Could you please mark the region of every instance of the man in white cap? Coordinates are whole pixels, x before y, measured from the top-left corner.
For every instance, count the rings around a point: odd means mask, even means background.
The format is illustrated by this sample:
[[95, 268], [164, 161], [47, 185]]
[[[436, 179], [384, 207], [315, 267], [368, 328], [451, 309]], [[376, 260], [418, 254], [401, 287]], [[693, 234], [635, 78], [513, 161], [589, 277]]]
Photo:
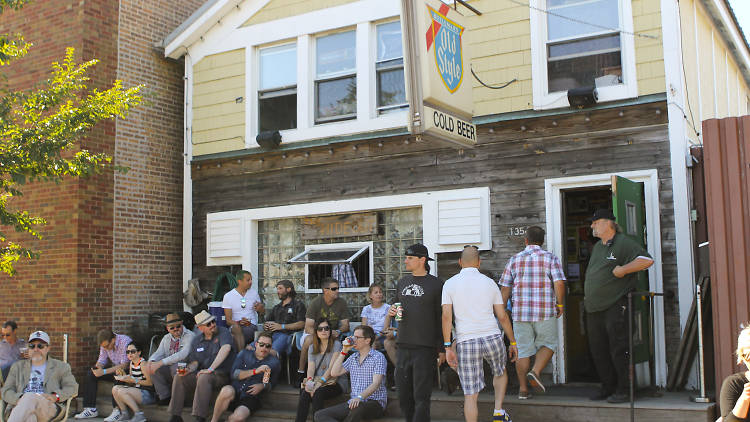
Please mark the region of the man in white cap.
[[28, 339], [29, 360], [20, 360], [12, 365], [8, 376], [1, 390], [2, 400], [9, 404], [12, 408], [8, 422], [49, 421], [62, 411], [62, 403], [76, 394], [78, 386], [68, 364], [53, 358], [48, 358], [50, 343], [49, 335], [43, 331], [34, 331]]
[[208, 416], [209, 407], [213, 390], [219, 390], [230, 382], [230, 371], [236, 354], [232, 337], [228, 329], [217, 325], [214, 317], [206, 311], [202, 311], [195, 316], [195, 321], [201, 333], [192, 342], [188, 356], [186, 372], [174, 377], [172, 385], [171, 398], [168, 410], [171, 415], [170, 422], [182, 422], [181, 416], [186, 394], [194, 390], [192, 414], [196, 422], [204, 422]]

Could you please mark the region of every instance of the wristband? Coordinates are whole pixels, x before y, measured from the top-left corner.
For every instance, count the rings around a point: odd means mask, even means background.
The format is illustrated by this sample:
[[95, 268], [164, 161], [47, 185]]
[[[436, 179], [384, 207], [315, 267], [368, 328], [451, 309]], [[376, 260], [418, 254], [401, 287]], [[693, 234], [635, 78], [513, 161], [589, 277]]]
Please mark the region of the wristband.
[[282, 323], [281, 325], [281, 329], [284, 330], [285, 328], [285, 324]]
[[362, 396], [360, 395], [355, 396], [361, 401], [362, 401], [364, 400]]
[[444, 342], [444, 346], [451, 346], [452, 342]]
[[103, 375], [106, 375], [107, 371], [106, 368], [103, 368]]
[[320, 379], [322, 382], [323, 383], [325, 383], [327, 380], [325, 377], [321, 376]]
[[518, 344], [514, 341], [509, 343], [511, 344], [510, 345], [514, 346]]
[[341, 354], [343, 356], [347, 356], [347, 353], [342, 351]]
[[563, 306], [562, 304], [557, 304], [556, 306], [560, 308], [564, 307]]
[[256, 375], [256, 371], [257, 373], [256, 369], [253, 369], [252, 372], [252, 376]]

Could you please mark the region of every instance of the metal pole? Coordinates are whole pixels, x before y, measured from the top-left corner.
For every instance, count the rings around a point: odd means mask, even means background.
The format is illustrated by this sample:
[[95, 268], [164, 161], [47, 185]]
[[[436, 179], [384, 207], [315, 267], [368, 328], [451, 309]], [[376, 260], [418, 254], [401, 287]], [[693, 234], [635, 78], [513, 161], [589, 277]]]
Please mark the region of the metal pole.
[[633, 306], [632, 300], [633, 292], [629, 292], [627, 296], [628, 300], [628, 329], [629, 337], [628, 335], [629, 351], [629, 369], [628, 373], [629, 377], [630, 411], [630, 421], [635, 422], [634, 397], [634, 369], [633, 346]]
[[63, 362], [68, 362], [68, 334], [63, 334], [64, 340], [63, 358]]
[[699, 359], [698, 363], [699, 367], [700, 383], [700, 396], [691, 398], [693, 402], [700, 403], [707, 403], [711, 401], [709, 397], [706, 396], [705, 385], [704, 353], [703, 340], [702, 315], [702, 293], [700, 284], [696, 284], [696, 305], [697, 313], [698, 335], [698, 345]]
[[655, 371], [655, 350], [654, 327], [654, 306], [655, 296], [656, 295], [652, 294], [648, 296], [649, 298], [649, 370], [650, 382], [651, 394], [656, 394]]

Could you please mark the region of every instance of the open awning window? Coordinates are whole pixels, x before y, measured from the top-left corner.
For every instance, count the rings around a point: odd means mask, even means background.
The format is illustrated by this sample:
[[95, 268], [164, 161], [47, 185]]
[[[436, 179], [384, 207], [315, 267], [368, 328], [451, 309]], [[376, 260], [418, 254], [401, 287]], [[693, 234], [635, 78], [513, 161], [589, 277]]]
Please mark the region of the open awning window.
[[350, 264], [358, 257], [368, 250], [369, 244], [362, 247], [345, 247], [334, 249], [329, 249], [317, 248], [313, 245], [308, 247], [308, 249], [290, 259], [287, 263], [298, 264]]

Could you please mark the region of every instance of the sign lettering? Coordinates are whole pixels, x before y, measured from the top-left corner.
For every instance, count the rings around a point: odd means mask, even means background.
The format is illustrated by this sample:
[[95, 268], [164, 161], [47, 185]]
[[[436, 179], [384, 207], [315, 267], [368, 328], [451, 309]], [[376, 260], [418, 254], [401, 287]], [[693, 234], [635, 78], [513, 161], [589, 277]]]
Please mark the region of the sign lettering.
[[302, 218], [302, 239], [310, 239], [333, 238], [358, 236], [376, 234], [378, 230], [377, 223], [377, 213], [359, 213], [357, 214], [350, 214], [320, 217], [312, 217]]

